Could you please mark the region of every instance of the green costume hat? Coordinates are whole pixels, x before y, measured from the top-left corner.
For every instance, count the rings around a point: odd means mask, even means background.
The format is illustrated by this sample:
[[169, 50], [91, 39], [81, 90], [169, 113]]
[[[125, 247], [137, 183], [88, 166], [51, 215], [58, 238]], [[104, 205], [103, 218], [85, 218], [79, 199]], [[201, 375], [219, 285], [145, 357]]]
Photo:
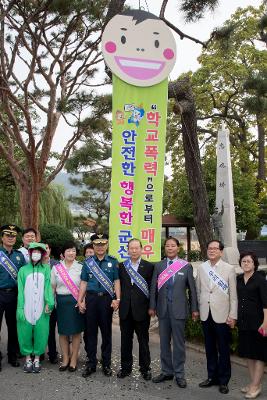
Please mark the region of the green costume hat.
[[41, 250], [44, 253], [46, 253], [46, 245], [44, 243], [32, 242], [30, 243], [28, 248], [29, 252], [34, 250], [35, 249]]

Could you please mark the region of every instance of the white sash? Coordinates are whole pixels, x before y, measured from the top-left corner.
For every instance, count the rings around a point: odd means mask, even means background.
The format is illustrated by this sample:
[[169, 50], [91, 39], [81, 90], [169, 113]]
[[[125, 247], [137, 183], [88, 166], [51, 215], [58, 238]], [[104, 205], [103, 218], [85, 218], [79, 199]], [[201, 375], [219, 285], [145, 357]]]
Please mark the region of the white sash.
[[208, 261], [204, 262], [206, 263], [203, 263], [204, 270], [208, 276], [208, 277], [224, 294], [228, 295], [228, 291], [229, 287], [227, 282], [216, 272], [215, 272]]

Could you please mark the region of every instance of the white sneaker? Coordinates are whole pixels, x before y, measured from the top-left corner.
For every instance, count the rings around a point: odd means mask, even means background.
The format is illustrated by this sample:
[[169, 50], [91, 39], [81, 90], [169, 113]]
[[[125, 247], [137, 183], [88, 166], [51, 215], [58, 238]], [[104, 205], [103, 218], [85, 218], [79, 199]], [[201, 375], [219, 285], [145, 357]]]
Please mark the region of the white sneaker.
[[33, 365], [32, 360], [28, 360], [26, 361], [25, 361], [23, 369], [23, 372], [28, 373], [32, 373], [33, 371]]
[[33, 372], [36, 373], [40, 373], [41, 371], [41, 367], [40, 362], [39, 360], [35, 360], [33, 363]]

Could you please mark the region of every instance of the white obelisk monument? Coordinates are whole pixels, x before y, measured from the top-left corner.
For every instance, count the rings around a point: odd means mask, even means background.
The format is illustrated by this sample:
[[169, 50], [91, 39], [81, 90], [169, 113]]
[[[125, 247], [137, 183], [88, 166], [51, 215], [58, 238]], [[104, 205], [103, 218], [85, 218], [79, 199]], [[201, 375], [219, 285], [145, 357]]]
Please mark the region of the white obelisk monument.
[[219, 214], [221, 211], [222, 225], [221, 229], [222, 233], [222, 240], [225, 246], [223, 254], [223, 259], [230, 264], [238, 266], [239, 252], [237, 246], [236, 224], [235, 213], [232, 173], [229, 135], [229, 131], [224, 124], [218, 132], [217, 151], [217, 163], [216, 186], [216, 204]]

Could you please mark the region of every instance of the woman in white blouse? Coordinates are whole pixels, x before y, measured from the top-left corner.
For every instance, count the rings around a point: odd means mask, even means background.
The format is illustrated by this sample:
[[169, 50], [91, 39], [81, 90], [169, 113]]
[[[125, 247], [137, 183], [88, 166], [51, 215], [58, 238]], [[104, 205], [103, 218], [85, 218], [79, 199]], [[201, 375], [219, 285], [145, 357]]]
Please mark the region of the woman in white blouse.
[[[57, 321], [58, 325], [59, 341], [62, 353], [62, 363], [59, 368], [60, 371], [66, 371], [67, 369], [71, 372], [76, 371], [77, 367], [78, 357], [80, 345], [81, 333], [84, 329], [84, 315], [80, 314], [77, 305], [77, 296], [80, 284], [80, 277], [82, 266], [76, 259], [77, 250], [74, 242], [68, 242], [63, 245], [62, 252], [64, 258], [61, 262], [53, 267], [51, 273], [51, 283], [56, 295]], [[70, 348], [70, 335], [72, 338], [72, 345]]]

